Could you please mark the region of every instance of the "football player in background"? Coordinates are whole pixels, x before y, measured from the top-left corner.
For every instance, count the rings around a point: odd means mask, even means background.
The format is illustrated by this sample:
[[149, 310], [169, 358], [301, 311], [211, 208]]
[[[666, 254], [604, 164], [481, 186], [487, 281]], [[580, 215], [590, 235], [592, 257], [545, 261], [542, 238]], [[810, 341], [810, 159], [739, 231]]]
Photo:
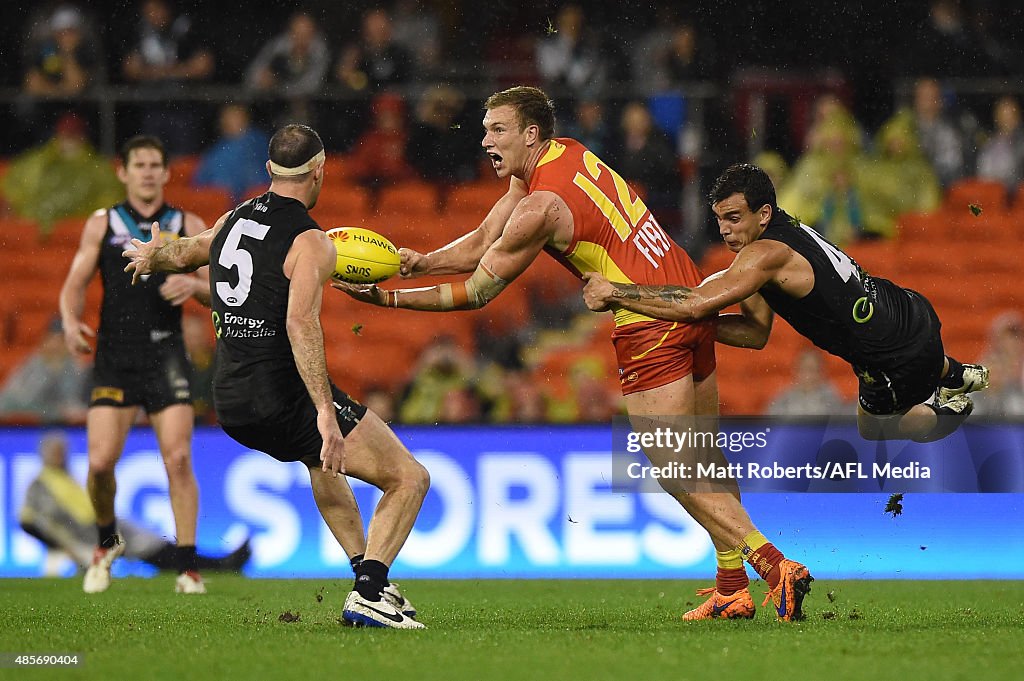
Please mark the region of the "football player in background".
[[[177, 593], [205, 594], [205, 586], [197, 569], [195, 548], [199, 490], [192, 470], [191, 443], [194, 416], [190, 383], [192, 374], [182, 338], [181, 305], [191, 297], [209, 305], [209, 287], [206, 274], [155, 275], [132, 287], [132, 277], [124, 272], [121, 252], [134, 240], [150, 241], [152, 225], [158, 224], [166, 238], [198, 234], [206, 228], [200, 217], [164, 203], [163, 190], [170, 176], [163, 144], [155, 137], [139, 136], [129, 139], [121, 149], [117, 173], [126, 190], [126, 201], [96, 212], [86, 220], [80, 243], [60, 293], [60, 308], [66, 344], [73, 354], [87, 354], [93, 350], [89, 339], [96, 337], [96, 353], [87, 419], [89, 466], [87, 486], [96, 516], [98, 542], [82, 585], [86, 593], [104, 592], [110, 586], [110, 564], [126, 550], [114, 516], [115, 467], [140, 407], [145, 410], [153, 426], [168, 476], [169, 493], [176, 526]], [[94, 332], [83, 320], [87, 285], [98, 270], [104, 286], [99, 328]]]

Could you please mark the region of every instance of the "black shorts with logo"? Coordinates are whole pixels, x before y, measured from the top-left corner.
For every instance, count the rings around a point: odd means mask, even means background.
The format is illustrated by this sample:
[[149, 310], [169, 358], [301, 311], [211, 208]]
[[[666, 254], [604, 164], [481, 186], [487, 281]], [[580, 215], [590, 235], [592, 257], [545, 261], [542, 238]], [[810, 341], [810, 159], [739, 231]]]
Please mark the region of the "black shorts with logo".
[[874, 367], [867, 368], [853, 367], [859, 381], [859, 403], [866, 412], [880, 416], [901, 413], [914, 406], [925, 402], [934, 392], [941, 378], [945, 357], [940, 331], [941, 323], [929, 301], [918, 293], [911, 292], [915, 297], [914, 314], [919, 320], [924, 331], [908, 360], [884, 362], [884, 368]]
[[[304, 399], [297, 400], [289, 407], [283, 409], [278, 417], [244, 425], [221, 425], [224, 432], [240, 444], [265, 453], [278, 460], [285, 462], [300, 461], [309, 466], [320, 467], [320, 454], [323, 441], [317, 426], [317, 411], [307, 393]], [[337, 421], [343, 436], [347, 436], [365, 415], [368, 409], [331, 383]]]
[[119, 407], [142, 406], [149, 414], [158, 412], [171, 405], [192, 403], [192, 368], [187, 356], [181, 334], [177, 334], [153, 343], [140, 343], [132, 345], [99, 343], [92, 375], [89, 406], [110, 406]]

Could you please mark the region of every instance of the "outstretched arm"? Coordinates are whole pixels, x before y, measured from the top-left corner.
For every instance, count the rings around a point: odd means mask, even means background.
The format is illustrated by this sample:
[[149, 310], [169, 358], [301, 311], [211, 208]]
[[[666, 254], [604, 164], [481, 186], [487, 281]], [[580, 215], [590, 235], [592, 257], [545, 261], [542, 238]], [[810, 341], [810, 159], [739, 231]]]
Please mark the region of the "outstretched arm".
[[528, 196], [517, 204], [502, 235], [487, 249], [470, 277], [462, 281], [421, 288], [387, 290], [374, 286], [355, 286], [333, 280], [332, 286], [347, 293], [358, 300], [377, 305], [427, 311], [441, 311], [475, 309], [482, 307], [495, 298], [509, 283], [523, 272], [536, 257], [547, 242], [554, 228], [554, 222], [548, 219], [548, 211], [552, 204], [552, 197], [542, 193]]
[[225, 213], [213, 227], [194, 236], [181, 238], [165, 243], [161, 237], [158, 222], [152, 225], [152, 236], [149, 242], [144, 243], [134, 238], [131, 243], [134, 248], [123, 251], [122, 255], [130, 261], [124, 270], [133, 274], [133, 285], [143, 275], [155, 272], [192, 272], [209, 263], [210, 248], [213, 238], [225, 223], [230, 213]]
[[716, 342], [731, 346], [761, 350], [766, 344], [772, 328], [774, 313], [759, 293], [754, 295], [740, 302], [741, 314], [720, 314], [714, 319], [716, 326]]
[[747, 299], [768, 283], [785, 263], [787, 255], [786, 249], [759, 242], [746, 247], [736, 258], [730, 267], [718, 276], [712, 276], [695, 288], [676, 285], [652, 286], [611, 282], [598, 273], [584, 273], [587, 283], [584, 290], [585, 302], [591, 310], [602, 311], [611, 308], [623, 308], [658, 319], [689, 322], [709, 317], [722, 309]]
[[400, 272], [403, 277], [412, 277], [426, 275], [458, 274], [472, 272], [476, 269], [485, 253], [500, 237], [517, 204], [527, 196], [527, 186], [523, 181], [513, 177], [508, 191], [496, 202], [480, 225], [475, 229], [445, 246], [426, 254], [421, 254], [413, 250], [404, 248], [400, 249], [401, 263]]
[[[182, 305], [190, 298], [194, 298], [206, 307], [210, 307], [210, 296], [209, 273], [207, 267], [201, 267], [194, 274], [170, 274], [161, 286], [159, 291], [162, 297], [173, 305]], [[192, 213], [186, 213], [184, 219], [184, 230], [187, 237], [197, 236], [206, 230], [205, 224], [200, 217]]]

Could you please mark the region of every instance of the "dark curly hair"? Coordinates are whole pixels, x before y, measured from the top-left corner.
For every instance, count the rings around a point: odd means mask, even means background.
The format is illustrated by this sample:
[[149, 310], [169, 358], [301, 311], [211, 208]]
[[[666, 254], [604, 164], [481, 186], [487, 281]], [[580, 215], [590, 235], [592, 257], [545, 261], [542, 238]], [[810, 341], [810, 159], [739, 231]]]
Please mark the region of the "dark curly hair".
[[776, 192], [771, 180], [765, 171], [756, 165], [745, 163], [731, 165], [715, 181], [708, 198], [712, 206], [737, 193], [743, 194], [749, 209], [753, 212], [759, 209], [766, 204], [771, 206], [773, 212], [778, 210]]

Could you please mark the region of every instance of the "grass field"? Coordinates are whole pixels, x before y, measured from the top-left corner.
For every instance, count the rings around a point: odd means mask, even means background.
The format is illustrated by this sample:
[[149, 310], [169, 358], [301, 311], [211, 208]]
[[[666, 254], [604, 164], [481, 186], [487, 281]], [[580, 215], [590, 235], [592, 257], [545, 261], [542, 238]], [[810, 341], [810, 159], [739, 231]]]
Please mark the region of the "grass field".
[[[0, 581], [0, 652], [84, 652], [84, 666], [74, 669], [0, 670], [0, 678], [211, 679], [387, 679], [449, 680], [552, 679], [683, 680], [750, 675], [760, 680], [792, 679], [1019, 679], [1024, 641], [1024, 582], [818, 581], [804, 606], [809, 618], [798, 624], [776, 623], [769, 609], [760, 610], [755, 621], [680, 622], [677, 616], [698, 598], [690, 595], [699, 583], [654, 581], [422, 581], [402, 585], [430, 629], [420, 633], [340, 627], [340, 607], [351, 582], [336, 580], [251, 580], [235, 576], [209, 576], [206, 597], [175, 596], [170, 575], [153, 579], [118, 579], [107, 593], [86, 598], [77, 579]], [[280, 621], [284, 612], [300, 615], [297, 622]]]

